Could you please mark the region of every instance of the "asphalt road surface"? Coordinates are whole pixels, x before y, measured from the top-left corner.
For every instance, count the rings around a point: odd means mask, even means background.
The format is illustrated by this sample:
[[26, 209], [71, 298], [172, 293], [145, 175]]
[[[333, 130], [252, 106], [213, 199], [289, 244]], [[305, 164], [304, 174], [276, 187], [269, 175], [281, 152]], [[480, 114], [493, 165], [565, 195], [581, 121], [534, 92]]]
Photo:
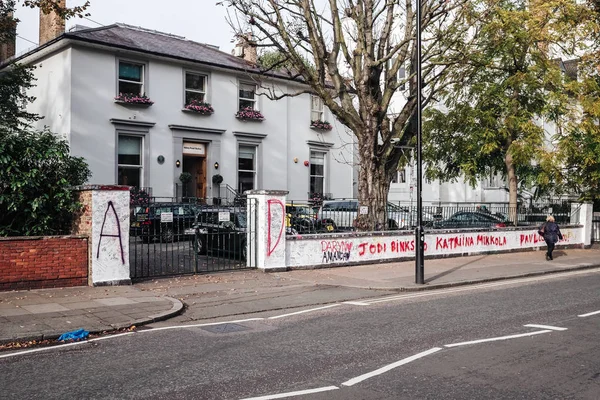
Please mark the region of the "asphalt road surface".
[[247, 320], [183, 327], [165, 326], [92, 342], [15, 355], [0, 353], [0, 397], [7, 399], [121, 398], [134, 399], [266, 399], [282, 398], [315, 399], [600, 399], [600, 273], [585, 271], [570, 274], [566, 277], [550, 276], [431, 292], [410, 293], [301, 310], [297, 309], [275, 312], [268, 316], [243, 316]]

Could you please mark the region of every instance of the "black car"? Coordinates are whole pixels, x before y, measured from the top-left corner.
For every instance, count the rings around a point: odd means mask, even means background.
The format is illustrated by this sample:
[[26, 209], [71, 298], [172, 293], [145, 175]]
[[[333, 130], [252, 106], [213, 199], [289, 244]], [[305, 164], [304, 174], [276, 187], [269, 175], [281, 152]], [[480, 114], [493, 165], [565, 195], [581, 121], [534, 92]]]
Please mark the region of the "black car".
[[317, 218], [317, 213], [313, 208], [306, 204], [289, 203], [285, 205], [286, 219], [286, 226], [293, 234], [324, 233], [329, 233], [337, 231], [337, 228], [332, 219], [321, 219]]
[[141, 238], [144, 242], [157, 241], [168, 243], [177, 240], [189, 239], [193, 237], [195, 232], [193, 225], [199, 209], [198, 205], [185, 203], [154, 203], [145, 207], [135, 207], [132, 211], [130, 226], [130, 235]]
[[204, 255], [209, 252], [215, 254], [226, 254], [246, 260], [247, 252], [247, 240], [246, 236], [247, 220], [246, 210], [238, 208], [213, 208], [201, 210], [197, 216], [194, 226], [195, 230], [194, 247], [197, 254]]
[[467, 228], [481, 228], [490, 227], [501, 228], [506, 227], [505, 221], [502, 218], [489, 213], [468, 211], [459, 211], [447, 219], [439, 221], [434, 221], [431, 226], [435, 229], [444, 229]]

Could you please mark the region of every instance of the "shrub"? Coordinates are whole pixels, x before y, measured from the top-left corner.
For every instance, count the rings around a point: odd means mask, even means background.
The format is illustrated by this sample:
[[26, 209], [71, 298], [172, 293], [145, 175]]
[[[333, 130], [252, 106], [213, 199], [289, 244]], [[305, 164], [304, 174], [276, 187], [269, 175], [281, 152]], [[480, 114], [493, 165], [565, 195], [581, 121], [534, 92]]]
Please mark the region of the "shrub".
[[222, 183], [223, 182], [223, 178], [220, 174], [216, 174], [212, 176], [212, 180], [213, 184], [217, 184], [217, 185]]
[[0, 236], [20, 236], [62, 234], [70, 232], [71, 224], [75, 213], [82, 208], [71, 187], [85, 183], [91, 175], [88, 167], [84, 159], [70, 156], [68, 143], [48, 131], [37, 132], [26, 130], [16, 133], [0, 128]]

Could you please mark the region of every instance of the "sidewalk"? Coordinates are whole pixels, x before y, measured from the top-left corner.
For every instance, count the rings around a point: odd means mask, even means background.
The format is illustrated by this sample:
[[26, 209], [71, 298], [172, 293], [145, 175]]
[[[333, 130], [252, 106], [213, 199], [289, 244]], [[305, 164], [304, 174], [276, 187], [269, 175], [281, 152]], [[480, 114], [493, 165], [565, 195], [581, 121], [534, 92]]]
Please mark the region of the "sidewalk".
[[116, 286], [112, 287], [87, 287], [47, 289], [24, 291], [0, 292], [0, 344], [15, 341], [26, 341], [55, 339], [63, 333], [83, 328], [91, 333], [99, 333], [116, 330], [167, 318], [181, 312], [183, 305], [179, 300], [143, 292], [131, 286]]
[[400, 291], [426, 290], [509, 278], [600, 267], [600, 246], [589, 250], [572, 249], [555, 251], [555, 261], [545, 261], [543, 251], [425, 260], [425, 285], [414, 284], [415, 268], [414, 261], [373, 265], [268, 273], [252, 270], [159, 279], [139, 283], [132, 286], [108, 287], [87, 287], [8, 292], [0, 292], [0, 344], [12, 341], [54, 339], [63, 333], [81, 328], [96, 333], [151, 323], [169, 318], [168, 324], [178, 324], [201, 320], [223, 320], [238, 315], [267, 313], [276, 310], [310, 306], [379, 296]]

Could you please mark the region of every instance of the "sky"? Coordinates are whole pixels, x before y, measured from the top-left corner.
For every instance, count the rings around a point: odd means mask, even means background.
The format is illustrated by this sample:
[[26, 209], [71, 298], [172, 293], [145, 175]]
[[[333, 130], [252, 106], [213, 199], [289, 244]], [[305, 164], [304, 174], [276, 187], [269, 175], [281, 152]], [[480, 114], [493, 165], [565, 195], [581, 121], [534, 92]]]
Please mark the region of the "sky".
[[[233, 31], [226, 20], [227, 10], [226, 6], [216, 6], [217, 0], [90, 0], [91, 5], [88, 11], [91, 15], [86, 19], [74, 18], [66, 21], [66, 30], [76, 24], [91, 27], [98, 27], [118, 22], [186, 37], [187, 39], [219, 46], [222, 51], [230, 52], [233, 47]], [[29, 9], [18, 5], [15, 15], [21, 21], [17, 29], [17, 54], [36, 46], [38, 41], [39, 15], [38, 9]], [[71, 7], [83, 4], [85, 0], [67, 0], [67, 6]]]

